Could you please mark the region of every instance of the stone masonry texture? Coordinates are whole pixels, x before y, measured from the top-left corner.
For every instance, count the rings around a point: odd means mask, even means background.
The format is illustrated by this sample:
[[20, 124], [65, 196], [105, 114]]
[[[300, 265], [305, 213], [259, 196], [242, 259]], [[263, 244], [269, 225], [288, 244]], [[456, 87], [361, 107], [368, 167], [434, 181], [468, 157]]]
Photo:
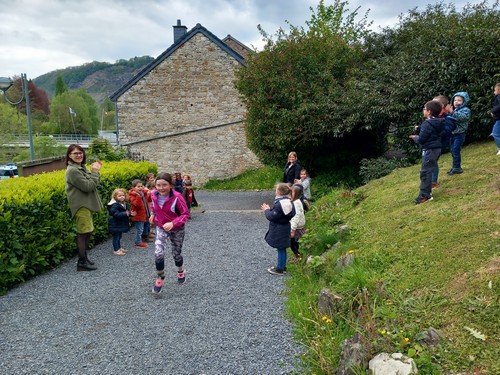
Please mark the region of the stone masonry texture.
[[[211, 179], [222, 179], [232, 177], [248, 169], [256, 168], [261, 165], [256, 156], [247, 147], [245, 131], [245, 108], [234, 85], [235, 71], [239, 66], [239, 62], [201, 33], [197, 33], [125, 92], [118, 100], [119, 143], [127, 146], [130, 152], [158, 165], [158, 170], [171, 173], [178, 172], [191, 175], [194, 185], [198, 186]], [[229, 123], [235, 124], [223, 126], [216, 126]]]

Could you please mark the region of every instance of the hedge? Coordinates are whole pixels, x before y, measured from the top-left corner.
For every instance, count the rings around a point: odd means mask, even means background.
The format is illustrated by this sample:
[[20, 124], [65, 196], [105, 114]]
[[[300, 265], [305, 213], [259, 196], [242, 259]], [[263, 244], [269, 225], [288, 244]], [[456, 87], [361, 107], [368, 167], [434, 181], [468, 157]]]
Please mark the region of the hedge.
[[[64, 178], [65, 170], [0, 181], [0, 295], [5, 293], [9, 288], [58, 265], [62, 262], [74, 256], [76, 252], [76, 229], [72, 220], [65, 192]], [[110, 199], [112, 191], [119, 187], [129, 189], [133, 179], [144, 179], [148, 172], [158, 173], [156, 165], [145, 162], [119, 161], [120, 162], [104, 162], [101, 171], [101, 181], [98, 191], [104, 206]], [[100, 213], [94, 214], [94, 230], [93, 243], [100, 243], [108, 238], [107, 217], [107, 210], [103, 209]]]

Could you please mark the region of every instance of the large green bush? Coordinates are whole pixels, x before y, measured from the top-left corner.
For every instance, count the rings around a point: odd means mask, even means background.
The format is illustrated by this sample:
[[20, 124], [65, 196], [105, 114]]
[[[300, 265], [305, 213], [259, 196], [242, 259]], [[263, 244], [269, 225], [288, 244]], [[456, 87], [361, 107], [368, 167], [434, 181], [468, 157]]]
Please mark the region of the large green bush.
[[[76, 246], [75, 240], [76, 232], [72, 221], [66, 196], [65, 195], [64, 171], [59, 171], [0, 181], [0, 294], [5, 292], [8, 288], [57, 265], [75, 254]], [[104, 162], [101, 172], [101, 181], [98, 190], [104, 205], [109, 201], [112, 191], [118, 187], [128, 188], [134, 178], [144, 179], [148, 172], [157, 172], [155, 165], [145, 162], [119, 161], [121, 162]], [[108, 238], [107, 211], [104, 209], [94, 216], [95, 234], [93, 240], [98, 243]]]
[[490, 114], [492, 95], [492, 87], [500, 78], [500, 71], [498, 67], [500, 56], [500, 19], [499, 4], [496, 0], [492, 6], [485, 1], [478, 4], [465, 6], [461, 12], [457, 11], [454, 4], [436, 3], [421, 10], [415, 9], [401, 16], [397, 27], [385, 29], [379, 33], [371, 35], [366, 41], [366, 63], [363, 68], [371, 89], [367, 94], [367, 99], [375, 95], [381, 95], [376, 111], [384, 113], [393, 134], [394, 147], [408, 150], [417, 160], [420, 156], [418, 148], [408, 137], [414, 126], [422, 122], [422, 104], [438, 95], [446, 95], [451, 99], [452, 95], [459, 91], [467, 91], [471, 98], [470, 106], [472, 114], [466, 141], [470, 142], [487, 138], [491, 131], [492, 123]]
[[348, 12], [347, 2], [335, 1], [335, 5], [327, 6], [321, 1], [307, 24], [308, 30], [292, 26], [289, 34], [279, 29], [275, 41], [263, 31], [261, 31], [267, 43], [263, 52], [249, 56], [246, 68], [242, 67], [238, 72], [237, 87], [247, 106], [247, 136], [249, 146], [264, 163], [282, 166], [291, 150], [298, 152], [300, 161], [312, 171], [321, 169], [330, 171], [350, 165], [356, 165], [361, 158], [379, 154], [385, 139], [386, 126], [382, 120], [367, 127], [360, 113], [369, 113], [366, 109], [362, 112], [352, 111], [363, 91], [353, 78], [358, 77], [358, 67], [363, 60], [362, 39], [366, 33], [365, 18], [356, 23], [357, 12]]

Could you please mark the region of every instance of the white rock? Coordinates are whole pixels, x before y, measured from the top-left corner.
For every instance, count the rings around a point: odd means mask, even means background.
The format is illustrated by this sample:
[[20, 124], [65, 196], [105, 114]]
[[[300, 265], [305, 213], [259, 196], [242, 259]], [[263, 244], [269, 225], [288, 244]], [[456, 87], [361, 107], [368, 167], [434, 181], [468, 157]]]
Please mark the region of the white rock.
[[391, 354], [385, 353], [381, 353], [376, 356], [370, 360], [369, 365], [369, 369], [372, 371], [373, 375], [409, 375], [418, 373], [417, 367], [413, 359], [407, 357], [400, 353], [395, 353]]

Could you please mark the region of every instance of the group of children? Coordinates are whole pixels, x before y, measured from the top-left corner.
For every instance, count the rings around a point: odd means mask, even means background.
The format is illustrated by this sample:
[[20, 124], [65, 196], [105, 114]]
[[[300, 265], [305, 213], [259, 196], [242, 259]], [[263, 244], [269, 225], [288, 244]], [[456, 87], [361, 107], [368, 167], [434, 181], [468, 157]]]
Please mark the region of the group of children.
[[[190, 207], [194, 199], [194, 195], [191, 178], [187, 174], [181, 181], [181, 192], [176, 189], [177, 178], [173, 180], [171, 174], [162, 172], [156, 178], [153, 173], [148, 174], [144, 183], [140, 180], [134, 180], [128, 194], [130, 205], [127, 200], [127, 193], [125, 189], [118, 188], [113, 191], [111, 199], [107, 206], [109, 214], [108, 224], [113, 240], [113, 254], [120, 256], [126, 255], [127, 251], [121, 245], [122, 234], [129, 231], [131, 220], [134, 224], [136, 232], [135, 237], [135, 248], [147, 248], [150, 241], [155, 237], [155, 265], [157, 276], [152, 292], [156, 295], [160, 294], [164, 283], [165, 275], [164, 270], [167, 239], [171, 242], [172, 253], [177, 270], [177, 278], [179, 285], [185, 282], [185, 271], [183, 267], [182, 247], [184, 238], [184, 225], [190, 217]], [[149, 230], [154, 227], [156, 228], [156, 235]]]
[[469, 96], [467, 92], [457, 92], [452, 98], [450, 105], [446, 96], [438, 96], [424, 104], [423, 112], [424, 120], [421, 125], [416, 127], [414, 134], [408, 136], [421, 146], [422, 150], [422, 164], [420, 174], [420, 191], [418, 196], [415, 200], [416, 204], [424, 203], [433, 199], [432, 194], [432, 189], [438, 187], [438, 175], [439, 171], [438, 160], [443, 150], [446, 150], [449, 146], [452, 156], [452, 167], [446, 174], [450, 176], [463, 173], [461, 165], [461, 149], [464, 142], [466, 133], [471, 115], [471, 111], [468, 107], [470, 100]]
[[275, 198], [273, 208], [266, 203], [261, 204], [261, 208], [269, 222], [269, 228], [265, 236], [265, 240], [269, 245], [277, 250], [278, 255], [277, 262], [277, 266], [268, 268], [268, 272], [274, 275], [284, 275], [286, 272], [287, 252], [287, 248], [290, 247], [295, 257], [289, 262], [293, 263], [301, 260], [302, 256], [299, 250], [299, 239], [306, 233], [305, 224], [306, 224], [305, 213], [308, 209], [310, 205], [311, 196], [310, 187], [310, 178], [306, 169], [300, 168], [300, 163], [295, 152], [291, 152], [288, 156], [288, 161], [284, 169], [283, 183], [278, 183], [275, 187]]
[[[461, 149], [463, 145], [471, 116], [471, 112], [469, 108], [470, 98], [467, 92], [458, 92], [452, 97], [450, 105], [446, 96], [441, 95], [426, 103], [423, 110], [424, 120], [421, 125], [415, 128], [415, 133], [409, 137], [422, 147], [422, 164], [420, 174], [420, 192], [415, 201], [416, 204], [424, 203], [433, 199], [431, 189], [439, 187], [438, 178], [439, 170], [438, 161], [441, 153], [449, 148], [452, 156], [452, 167], [446, 174], [450, 176], [463, 173], [461, 162]], [[491, 113], [494, 123], [491, 134], [499, 150], [496, 155], [500, 156], [500, 82], [493, 87], [494, 98]]]

